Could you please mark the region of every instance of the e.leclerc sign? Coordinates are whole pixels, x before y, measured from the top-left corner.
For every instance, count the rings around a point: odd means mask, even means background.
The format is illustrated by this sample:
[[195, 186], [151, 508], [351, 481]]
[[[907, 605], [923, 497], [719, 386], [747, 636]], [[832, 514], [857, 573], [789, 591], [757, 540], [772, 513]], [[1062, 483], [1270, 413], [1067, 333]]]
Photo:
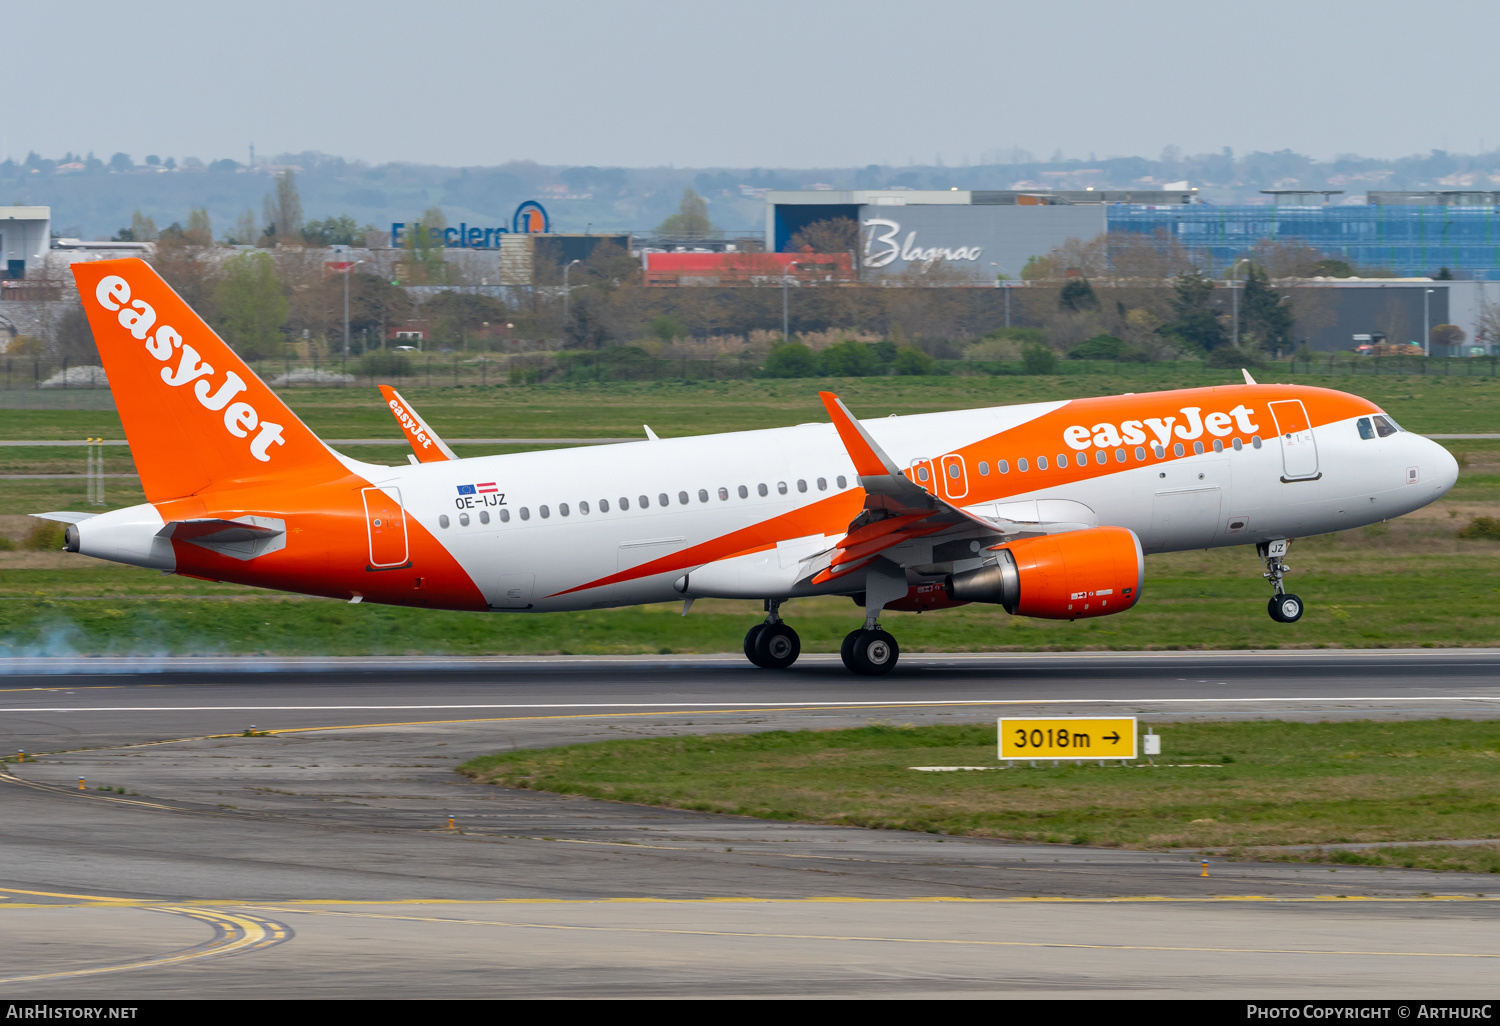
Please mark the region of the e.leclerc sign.
[[[551, 232], [550, 218], [541, 204], [532, 199], [518, 205], [509, 227], [486, 228], [474, 227], [463, 224], [456, 228], [441, 229], [434, 227], [426, 229], [431, 245], [438, 247], [488, 249], [499, 248], [501, 236], [507, 234], [535, 234]], [[391, 242], [393, 248], [407, 248], [409, 237], [424, 230], [420, 222], [409, 225], [398, 222], [391, 225]]]

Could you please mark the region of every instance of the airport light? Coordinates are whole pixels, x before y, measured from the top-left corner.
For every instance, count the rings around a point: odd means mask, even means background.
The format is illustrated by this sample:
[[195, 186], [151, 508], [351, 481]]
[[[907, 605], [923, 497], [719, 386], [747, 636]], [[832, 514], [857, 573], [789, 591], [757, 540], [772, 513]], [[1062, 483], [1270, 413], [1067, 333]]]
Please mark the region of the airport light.
[[1424, 289], [1424, 309], [1423, 340], [1422, 344], [1424, 353], [1424, 357], [1430, 357], [1430, 329], [1429, 324], [1430, 316], [1429, 312], [1430, 296], [1436, 290], [1429, 288]]
[[571, 266], [583, 262], [579, 259], [575, 259], [563, 267], [564, 304], [563, 329], [565, 334], [569, 323], [569, 273]]
[[1239, 340], [1238, 298], [1237, 278], [1231, 277], [1236, 274], [1239, 264], [1248, 263], [1250, 258], [1242, 257], [1231, 264], [1229, 271], [1232, 301], [1232, 342], [1235, 348], [1238, 348]]

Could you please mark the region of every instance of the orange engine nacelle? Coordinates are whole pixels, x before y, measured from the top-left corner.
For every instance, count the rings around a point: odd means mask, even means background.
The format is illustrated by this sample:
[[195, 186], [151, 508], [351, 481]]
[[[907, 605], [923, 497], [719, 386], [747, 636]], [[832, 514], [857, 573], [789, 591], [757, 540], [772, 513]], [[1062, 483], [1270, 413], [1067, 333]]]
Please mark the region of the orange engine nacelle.
[[999, 603], [1012, 614], [1051, 619], [1073, 619], [1106, 615], [1127, 610], [1138, 600], [1144, 580], [1144, 559], [1139, 540], [1131, 530], [1118, 527], [1103, 527], [1019, 540], [997, 549], [996, 563], [948, 577], [945, 590], [950, 600]]

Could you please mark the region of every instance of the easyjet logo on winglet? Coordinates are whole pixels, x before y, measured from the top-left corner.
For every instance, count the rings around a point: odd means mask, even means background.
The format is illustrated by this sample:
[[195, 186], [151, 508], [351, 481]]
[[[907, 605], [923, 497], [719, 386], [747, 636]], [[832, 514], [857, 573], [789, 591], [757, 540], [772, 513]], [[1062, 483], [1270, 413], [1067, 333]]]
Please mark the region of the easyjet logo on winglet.
[[1201, 416], [1201, 407], [1180, 408], [1181, 420], [1176, 416], [1123, 421], [1117, 426], [1111, 423], [1096, 424], [1091, 428], [1082, 425], [1068, 426], [1063, 433], [1067, 446], [1079, 451], [1094, 447], [1102, 449], [1139, 445], [1147, 441], [1147, 429], [1155, 436], [1154, 445], [1164, 448], [1174, 439], [1191, 440], [1202, 437], [1205, 432], [1215, 437], [1225, 437], [1237, 431], [1247, 435], [1261, 430], [1251, 419], [1256, 411], [1241, 404], [1228, 412], [1213, 412]]
[[431, 447], [432, 441], [423, 428], [419, 421], [399, 404], [396, 400], [392, 399], [388, 403], [389, 408], [393, 411], [402, 427], [425, 449]]
[[237, 438], [251, 438], [248, 449], [256, 460], [268, 462], [270, 445], [283, 445], [283, 425], [261, 420], [256, 409], [245, 401], [232, 401], [236, 395], [247, 390], [247, 383], [234, 371], [227, 371], [222, 383], [215, 388], [210, 380], [215, 371], [190, 344], [186, 344], [178, 330], [168, 325], [156, 326], [157, 313], [149, 303], [139, 299], [132, 301], [130, 284], [117, 274], [102, 278], [96, 287], [95, 298], [110, 312], [118, 311], [118, 322], [137, 339], [142, 340], [148, 353], [158, 361], [168, 364], [179, 349], [177, 367], [162, 367], [161, 378], [168, 386], [179, 387], [191, 383], [198, 401], [206, 410], [222, 412], [224, 429]]

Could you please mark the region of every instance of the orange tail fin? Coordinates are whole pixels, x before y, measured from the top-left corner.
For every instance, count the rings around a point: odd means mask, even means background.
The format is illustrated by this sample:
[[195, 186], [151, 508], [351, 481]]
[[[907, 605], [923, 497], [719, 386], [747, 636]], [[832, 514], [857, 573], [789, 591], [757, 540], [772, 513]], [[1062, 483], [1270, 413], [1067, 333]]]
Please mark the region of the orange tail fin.
[[334, 455], [207, 325], [146, 262], [136, 258], [73, 264], [72, 269], [148, 501], [155, 502], [188, 496], [209, 488], [289, 476], [334, 479], [348, 472]]

